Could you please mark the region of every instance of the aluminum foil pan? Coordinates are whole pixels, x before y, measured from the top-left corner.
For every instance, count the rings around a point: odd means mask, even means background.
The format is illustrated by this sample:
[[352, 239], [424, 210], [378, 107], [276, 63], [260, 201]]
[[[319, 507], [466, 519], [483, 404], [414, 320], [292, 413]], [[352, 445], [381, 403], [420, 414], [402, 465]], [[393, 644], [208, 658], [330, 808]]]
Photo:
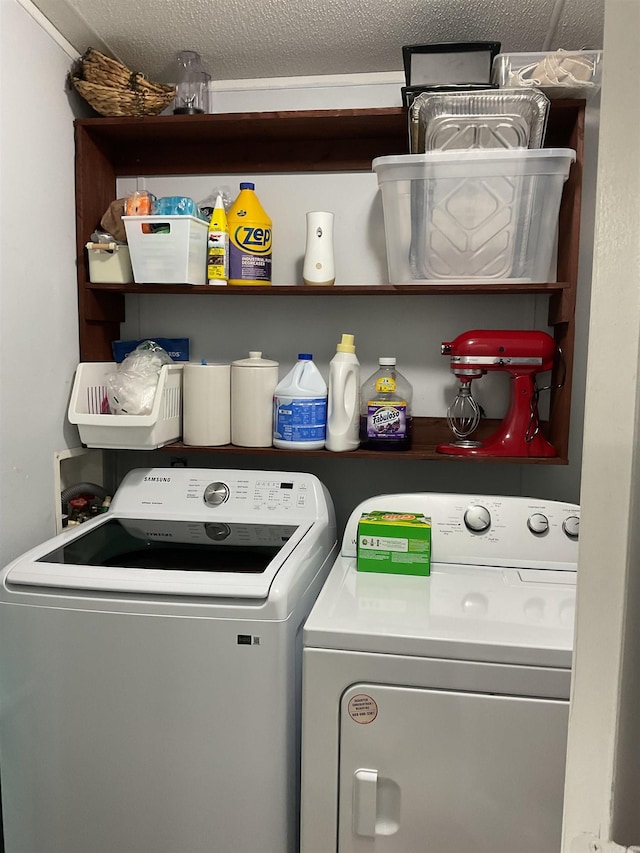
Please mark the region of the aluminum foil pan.
[[470, 92], [424, 93], [416, 97], [410, 109], [410, 143], [411, 153], [424, 153], [437, 150], [465, 150], [483, 148], [539, 148], [543, 145], [550, 103], [549, 99], [540, 90], [518, 88]]

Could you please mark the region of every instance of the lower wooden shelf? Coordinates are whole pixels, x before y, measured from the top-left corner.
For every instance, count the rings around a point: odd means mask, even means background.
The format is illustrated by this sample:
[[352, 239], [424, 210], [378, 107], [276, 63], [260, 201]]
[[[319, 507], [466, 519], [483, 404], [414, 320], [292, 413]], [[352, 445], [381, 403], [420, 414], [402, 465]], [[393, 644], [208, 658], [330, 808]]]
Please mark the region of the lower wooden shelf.
[[[289, 451], [272, 447], [252, 448], [229, 445], [211, 447], [207, 446], [193, 446], [178, 442], [166, 445], [158, 450], [174, 454], [203, 454], [280, 455], [350, 459], [407, 460], [421, 460], [481, 463], [541, 464], [546, 465], [567, 465], [568, 459], [561, 457], [544, 458], [538, 457], [496, 457], [452, 456], [436, 452], [437, 445], [448, 442], [452, 437], [445, 418], [413, 418], [413, 442], [411, 450], [401, 451], [376, 451], [361, 449], [344, 453], [332, 453], [325, 449], [304, 451], [294, 450]], [[498, 426], [501, 421], [487, 419], [480, 425], [475, 436], [481, 439], [491, 434]], [[546, 425], [542, 424], [543, 432]]]
[[428, 284], [417, 283], [400, 285], [388, 284], [369, 285], [363, 284], [322, 286], [309, 285], [229, 286], [198, 286], [183, 284], [85, 283], [85, 288], [91, 292], [145, 294], [166, 294], [251, 297], [266, 295], [274, 297], [281, 296], [370, 296], [408, 295], [539, 294], [553, 295], [561, 293], [569, 288], [568, 282], [512, 282], [506, 280], [493, 282], [435, 282]]

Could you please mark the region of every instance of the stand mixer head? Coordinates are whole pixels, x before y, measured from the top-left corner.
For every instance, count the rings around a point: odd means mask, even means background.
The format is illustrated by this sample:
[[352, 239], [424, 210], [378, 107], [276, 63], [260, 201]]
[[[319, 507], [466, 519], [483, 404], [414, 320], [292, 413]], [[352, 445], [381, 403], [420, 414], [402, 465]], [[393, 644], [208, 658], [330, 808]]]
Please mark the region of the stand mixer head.
[[[540, 431], [537, 401], [539, 391], [535, 381], [536, 374], [551, 370], [560, 351], [552, 337], [544, 332], [533, 330], [473, 330], [461, 334], [450, 342], [443, 342], [441, 349], [443, 355], [449, 355], [451, 369], [460, 381], [459, 392], [447, 411], [447, 421], [457, 440], [437, 446], [437, 452], [450, 455], [491, 456], [556, 457], [556, 450]], [[471, 381], [494, 371], [504, 371], [510, 375], [510, 403], [506, 414], [495, 433], [482, 442], [470, 439], [480, 420], [480, 408], [471, 393]]]

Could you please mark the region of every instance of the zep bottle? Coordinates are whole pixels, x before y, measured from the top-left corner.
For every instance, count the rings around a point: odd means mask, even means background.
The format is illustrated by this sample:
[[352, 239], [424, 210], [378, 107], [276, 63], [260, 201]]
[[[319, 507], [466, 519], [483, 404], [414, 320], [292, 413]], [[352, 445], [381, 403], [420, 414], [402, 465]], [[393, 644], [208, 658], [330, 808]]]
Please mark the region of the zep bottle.
[[241, 182], [240, 192], [230, 209], [227, 217], [229, 232], [229, 285], [243, 285], [262, 286], [271, 284], [272, 272], [272, 222], [262, 207], [255, 193], [255, 185], [250, 182]]
[[359, 425], [360, 409], [359, 405], [360, 385], [360, 365], [355, 353], [354, 336], [350, 334], [343, 334], [341, 341], [337, 346], [335, 355], [330, 363], [326, 441], [325, 445], [328, 450], [335, 452], [355, 450], [359, 445]]
[[280, 449], [303, 450], [324, 449], [326, 432], [327, 398], [327, 385], [312, 359], [312, 354], [300, 353], [296, 364], [276, 387], [273, 399], [273, 445]]

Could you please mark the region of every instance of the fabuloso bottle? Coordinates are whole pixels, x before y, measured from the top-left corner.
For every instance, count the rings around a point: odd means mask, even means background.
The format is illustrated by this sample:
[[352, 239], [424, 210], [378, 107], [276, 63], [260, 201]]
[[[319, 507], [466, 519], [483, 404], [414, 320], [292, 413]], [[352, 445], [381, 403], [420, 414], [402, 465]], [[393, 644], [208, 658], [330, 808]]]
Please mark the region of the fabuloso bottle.
[[379, 358], [379, 369], [363, 383], [361, 390], [361, 421], [360, 428], [361, 446], [366, 449], [379, 450], [410, 450], [412, 437], [412, 387], [402, 374], [396, 370], [396, 358]]
[[229, 285], [242, 285], [263, 286], [271, 284], [272, 268], [272, 222], [262, 207], [255, 193], [255, 185], [250, 182], [241, 182], [240, 193], [228, 212], [229, 241]]
[[337, 346], [336, 353], [330, 363], [326, 440], [325, 446], [329, 451], [340, 452], [355, 450], [359, 445], [359, 424], [360, 366], [355, 352], [354, 335], [343, 333], [341, 341]]
[[229, 239], [228, 224], [222, 196], [218, 193], [208, 229], [207, 252], [207, 279], [209, 285], [226, 285], [229, 277]]

